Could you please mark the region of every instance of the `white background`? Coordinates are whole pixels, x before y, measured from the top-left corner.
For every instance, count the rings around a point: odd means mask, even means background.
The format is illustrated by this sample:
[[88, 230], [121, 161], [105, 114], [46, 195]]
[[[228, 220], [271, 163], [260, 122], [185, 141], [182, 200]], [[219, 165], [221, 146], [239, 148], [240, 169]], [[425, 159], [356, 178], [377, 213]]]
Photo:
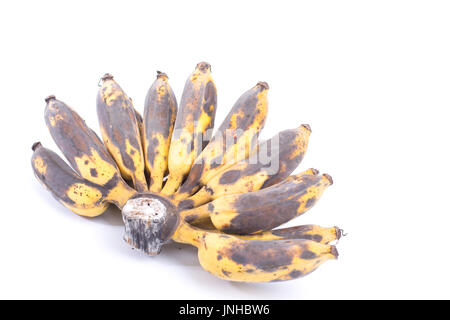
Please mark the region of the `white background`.
[[[0, 62], [2, 167], [0, 230], [0, 298], [189, 298], [217, 299], [410, 298], [449, 298], [449, 184], [450, 34], [450, 4], [445, 1], [193, 1], [110, 1], [7, 1], [0, 4]], [[95, 104], [98, 79], [106, 72], [112, 73], [141, 111], [145, 95], [158, 70], [166, 71], [179, 100], [186, 79], [198, 61], [210, 61], [218, 90], [217, 125], [222, 120], [240, 94], [262, 80], [269, 82], [269, 112], [264, 137], [307, 122], [312, 128], [309, 151], [298, 170], [314, 167], [332, 175], [335, 181], [315, 207], [289, 225], [313, 223], [343, 228], [349, 235], [338, 243], [340, 260], [328, 262], [306, 278], [283, 283], [251, 284], [225, 282], [207, 273], [198, 264], [195, 248], [175, 244], [168, 245], [158, 257], [150, 258], [130, 249], [122, 240], [122, 223], [118, 210], [111, 210], [97, 219], [81, 218], [60, 205], [35, 179], [30, 166], [31, 144], [36, 141], [57, 150], [43, 122], [44, 98], [52, 93], [76, 109], [98, 133]]]

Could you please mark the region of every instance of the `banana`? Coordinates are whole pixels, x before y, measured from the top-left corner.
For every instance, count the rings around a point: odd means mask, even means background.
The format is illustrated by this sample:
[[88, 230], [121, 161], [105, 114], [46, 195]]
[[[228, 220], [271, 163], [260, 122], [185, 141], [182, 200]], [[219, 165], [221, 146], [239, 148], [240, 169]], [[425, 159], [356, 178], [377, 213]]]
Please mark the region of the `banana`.
[[337, 227], [333, 227], [329, 228], [323, 227], [316, 225], [301, 225], [303, 226], [298, 226], [257, 233], [249, 235], [234, 235], [242, 239], [251, 240], [277, 240], [300, 239], [310, 240], [324, 244], [330, 244], [331, 242], [339, 240], [343, 235], [343, 230]]
[[214, 226], [223, 232], [235, 234], [251, 234], [257, 232], [270, 230], [279, 226], [306, 212], [316, 203], [321, 196], [323, 192], [332, 182], [330, 176], [326, 175], [318, 176], [307, 175], [299, 177], [299, 179], [290, 183], [281, 183], [281, 187], [277, 185], [254, 192], [227, 196], [217, 199], [210, 203], [210, 217]]
[[124, 92], [110, 74], [105, 74], [102, 78], [102, 83], [97, 96], [97, 111], [103, 140], [108, 150], [116, 162], [124, 178], [132, 181], [135, 188], [139, 191], [144, 191], [148, 190], [145, 174], [145, 162], [142, 147], [139, 124], [136, 116], [136, 112], [130, 99]]
[[251, 156], [246, 160], [240, 162], [221, 172], [213, 178], [195, 194], [187, 199], [180, 202], [179, 205], [180, 209], [186, 209], [193, 208], [225, 195], [250, 192], [265, 188], [284, 180], [296, 168], [303, 158], [306, 151], [309, 137], [311, 130], [309, 125], [302, 125], [298, 128], [283, 131], [274, 136], [273, 138], [259, 144], [254, 153], [257, 157]]
[[37, 178], [54, 196], [60, 202], [70, 210], [82, 216], [93, 217], [102, 214], [108, 207], [109, 203], [113, 203], [121, 209], [128, 199], [135, 193], [120, 177], [116, 175], [105, 185], [99, 185], [81, 177], [54, 152], [45, 148], [38, 142], [33, 145], [32, 167]]
[[264, 126], [267, 114], [268, 103], [267, 99], [268, 87], [267, 83], [263, 82], [259, 82], [256, 86], [246, 92], [238, 99], [229, 113], [209, 143], [195, 161], [187, 178], [176, 195], [172, 198], [176, 201], [180, 201], [188, 197], [198, 190], [199, 186], [205, 185], [208, 181], [220, 171], [228, 168], [237, 162], [247, 158], [253, 142]]
[[57, 145], [76, 172], [83, 178], [91, 182], [102, 186], [107, 185], [118, 179], [122, 180], [119, 170], [114, 161], [95, 132], [88, 127], [83, 119], [73, 110], [63, 102], [55, 98], [55, 96], [50, 96], [45, 99], [47, 104], [45, 110], [45, 121], [52, 137]]
[[327, 260], [338, 259], [337, 247], [310, 240], [299, 239], [261, 240], [249, 240], [229, 235], [201, 230], [191, 226], [186, 223], [182, 223], [174, 234], [174, 241], [190, 244], [198, 248], [198, 256], [201, 266], [207, 271], [216, 276], [229, 281], [252, 282], [265, 282], [291, 280], [309, 274]]
[[[318, 170], [310, 168], [294, 176], [290, 176], [283, 181], [273, 186], [260, 190], [249, 193], [244, 193], [227, 195], [218, 198], [209, 203], [193, 208], [184, 210], [180, 212], [180, 216], [188, 222], [195, 225], [204, 224], [214, 216], [216, 222], [212, 225], [217, 229], [216, 223], [222, 227], [218, 229], [224, 228], [224, 219], [231, 216], [250, 217], [248, 211], [254, 209], [253, 215], [255, 219], [259, 219], [259, 215], [263, 212], [269, 211], [275, 208], [279, 209], [279, 204], [288, 205], [280, 202], [285, 201], [290, 202], [291, 207], [287, 206], [280, 215], [277, 211], [278, 220], [290, 215], [293, 219], [297, 213], [291, 210], [293, 205], [298, 204], [297, 200], [292, 198], [302, 191], [304, 191], [308, 184], [321, 179], [313, 178], [318, 175]], [[282, 223], [264, 229], [269, 231]], [[252, 233], [262, 230], [255, 230], [251, 232], [241, 232], [244, 233]], [[269, 223], [275, 224], [273, 220]], [[218, 224], [220, 220], [223, 224]], [[266, 224], [270, 221], [264, 221]], [[250, 220], [246, 222], [252, 223]], [[299, 205], [298, 209], [301, 209]]]
[[162, 187], [164, 177], [168, 167], [168, 153], [177, 112], [177, 103], [176, 98], [169, 84], [167, 75], [158, 71], [157, 78], [148, 91], [145, 102], [144, 115], [144, 150], [146, 166], [147, 170], [150, 174], [150, 192], [160, 192]]
[[198, 64], [195, 70], [188, 79], [185, 86], [181, 100], [170, 145], [168, 162], [169, 176], [161, 192], [164, 195], [168, 196], [173, 194], [179, 187], [185, 177], [189, 172], [196, 157], [200, 154], [210, 137], [210, 132], [213, 127], [217, 102], [217, 96], [215, 84], [211, 76], [211, 66], [207, 63], [203, 62]]

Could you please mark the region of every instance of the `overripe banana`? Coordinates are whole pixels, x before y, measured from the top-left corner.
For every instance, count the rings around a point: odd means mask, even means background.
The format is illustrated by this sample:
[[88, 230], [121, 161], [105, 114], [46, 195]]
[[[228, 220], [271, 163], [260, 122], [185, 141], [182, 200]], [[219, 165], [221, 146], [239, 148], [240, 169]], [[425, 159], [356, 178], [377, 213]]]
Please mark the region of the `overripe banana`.
[[212, 177], [236, 163], [247, 158], [255, 139], [264, 126], [266, 118], [268, 104], [267, 99], [268, 85], [264, 82], [259, 82], [256, 86], [244, 93], [237, 101], [209, 143], [197, 158], [186, 180], [174, 198], [175, 201], [183, 200], [189, 196], [201, 186], [206, 184]]
[[132, 181], [135, 188], [139, 191], [145, 191], [148, 189], [145, 175], [145, 165], [140, 133], [139, 123], [136, 117], [136, 113], [131, 100], [113, 78], [111, 74], [106, 74], [101, 78], [102, 82], [97, 97], [97, 110], [99, 122], [103, 140], [108, 150], [116, 162], [124, 178]]
[[71, 165], [81, 177], [93, 183], [100, 185], [106, 185], [113, 179], [122, 179], [118, 168], [115, 163], [94, 131], [89, 128], [81, 117], [72, 109], [63, 102], [55, 98], [55, 96], [50, 96], [46, 98], [45, 119], [47, 126], [55, 142]]
[[[215, 208], [215, 202], [221, 202], [223, 197], [224, 199], [228, 198], [233, 199], [247, 193], [242, 193], [242, 194], [230, 195], [226, 195], [215, 200], [209, 203], [198, 206], [194, 208], [181, 210], [180, 215], [188, 222], [195, 225], [207, 225], [210, 221], [212, 225], [212, 223], [210, 219], [210, 215], [214, 212]], [[318, 175], [319, 171], [313, 168], [310, 168], [298, 174], [299, 178], [305, 175]], [[282, 183], [286, 183], [294, 176], [290, 176], [281, 183], [277, 184], [276, 186], [280, 186]], [[251, 193], [256, 194], [256, 191]]]
[[80, 215], [92, 217], [102, 214], [111, 202], [121, 209], [125, 228], [124, 239], [129, 245], [150, 255], [157, 255], [164, 244], [171, 240], [192, 245], [198, 248], [198, 257], [203, 268], [216, 276], [230, 281], [261, 282], [287, 280], [306, 275], [328, 260], [337, 258], [337, 250], [332, 244], [342, 236], [342, 230], [336, 227], [329, 228], [313, 225], [273, 229], [300, 215], [312, 207], [332, 181], [330, 176], [311, 169], [289, 176], [302, 160], [306, 150], [311, 129], [306, 125], [281, 132], [268, 140], [257, 143], [259, 133], [264, 125], [267, 112], [267, 84], [262, 81], [239, 98], [210, 141], [216, 109], [216, 88], [212, 78], [209, 64], [200, 62], [186, 83], [179, 109], [166, 75], [159, 72], [147, 94], [143, 116], [135, 109], [131, 100], [108, 73], [104, 76], [97, 98], [97, 111], [104, 144], [73, 109], [53, 96], [46, 98], [45, 119], [51, 134], [72, 168], [55, 153], [45, 148], [39, 143], [33, 144], [32, 168], [39, 181], [67, 208]]
[[150, 175], [150, 192], [160, 192], [162, 187], [163, 182], [168, 166], [168, 153], [177, 112], [177, 102], [174, 94], [168, 82], [168, 76], [164, 73], [158, 71], [157, 78], [148, 91], [145, 102], [144, 111], [144, 151], [147, 169]]
[[108, 207], [109, 203], [114, 203], [121, 209], [127, 201], [136, 191], [132, 189], [117, 175], [110, 179], [107, 184], [99, 185], [81, 177], [68, 166], [57, 154], [41, 145], [41, 143], [35, 143], [33, 146], [32, 167], [37, 178], [54, 196], [60, 202], [72, 211], [83, 216], [93, 217], [102, 214]]
[[277, 227], [286, 222], [287, 222], [309, 210], [318, 200], [326, 188], [332, 184], [331, 176], [325, 174], [320, 176], [308, 174], [300, 174], [291, 177], [280, 183], [264, 189], [253, 192], [229, 195], [220, 197], [209, 203], [193, 209], [181, 212], [181, 215], [185, 217], [186, 221], [192, 221], [210, 218], [214, 226], [223, 232], [235, 234], [251, 234], [257, 232], [270, 230]]
[[178, 188], [187, 174], [188, 174], [195, 159], [203, 149], [205, 141], [208, 141], [211, 134], [210, 130], [214, 125], [217, 101], [217, 96], [215, 84], [211, 76], [211, 66], [207, 63], [203, 62], [198, 64], [195, 70], [191, 75], [186, 82], [180, 104], [170, 145], [168, 162], [169, 176], [161, 194], [168, 195], [173, 194]]
[[302, 125], [295, 129], [286, 130], [279, 133], [272, 138], [259, 144], [252, 156], [246, 160], [240, 162], [221, 172], [213, 178], [195, 194], [189, 198], [180, 202], [180, 208], [185, 209], [196, 207], [225, 195], [243, 193], [255, 191], [270, 186], [279, 182], [286, 178], [296, 168], [303, 158], [306, 151], [308, 141], [311, 130], [308, 125]]
[[331, 259], [338, 259], [337, 247], [310, 240], [296, 239], [262, 240], [249, 240], [230, 235], [207, 231], [195, 228], [184, 223], [177, 230], [173, 238], [177, 241], [187, 243], [197, 247], [199, 260], [203, 268], [215, 276], [231, 281], [250, 282], [264, 282], [289, 280], [304, 276], [313, 271], [324, 262]]

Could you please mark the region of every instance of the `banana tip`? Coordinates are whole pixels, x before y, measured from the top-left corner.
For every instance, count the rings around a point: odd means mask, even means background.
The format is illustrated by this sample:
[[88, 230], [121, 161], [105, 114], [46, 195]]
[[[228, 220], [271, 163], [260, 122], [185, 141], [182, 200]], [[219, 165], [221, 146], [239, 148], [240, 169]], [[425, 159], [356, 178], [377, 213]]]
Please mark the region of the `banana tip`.
[[166, 73], [159, 71], [157, 71], [157, 79], [163, 78], [168, 79], [168, 77]]
[[33, 147], [31, 147], [33, 151], [34, 151], [41, 147], [42, 146], [41, 142], [36, 142], [31, 146]]
[[211, 65], [209, 63], [205, 62], [201, 62], [197, 64], [196, 68], [203, 72], [205, 72], [209, 70], [210, 72], [211, 70]]
[[330, 185], [334, 185], [332, 184], [334, 183], [332, 178], [329, 174], [325, 173], [324, 172], [323, 177], [324, 177], [329, 181]]
[[337, 260], [339, 256], [339, 254], [337, 248], [333, 245], [334, 246], [331, 246], [330, 252]]
[[56, 99], [55, 95], [50, 95], [46, 97], [45, 100], [46, 103], [49, 103], [49, 101], [54, 100]]
[[319, 174], [319, 170], [315, 169], [316, 168], [312, 168], [310, 169], [313, 175], [318, 175]]
[[336, 239], [339, 240], [341, 240], [339, 239], [343, 236], [347, 236], [346, 235], [343, 230], [343, 229], [338, 228], [340, 227], [335, 226], [336, 234]]
[[269, 86], [267, 82], [261, 81], [259, 82], [258, 82], [256, 86], [259, 86], [266, 90], [270, 89], [269, 88]]
[[339, 238], [347, 236], [348, 234], [349, 233], [345, 233], [344, 230], [337, 227], [335, 228], [339, 231], [337, 231], [339, 237], [338, 239], [339, 241]]
[[304, 128], [310, 132], [312, 132], [311, 128], [309, 124], [303, 124], [300, 126]]
[[109, 80], [113, 79], [113, 75], [109, 73], [105, 73], [101, 78], [102, 81]]

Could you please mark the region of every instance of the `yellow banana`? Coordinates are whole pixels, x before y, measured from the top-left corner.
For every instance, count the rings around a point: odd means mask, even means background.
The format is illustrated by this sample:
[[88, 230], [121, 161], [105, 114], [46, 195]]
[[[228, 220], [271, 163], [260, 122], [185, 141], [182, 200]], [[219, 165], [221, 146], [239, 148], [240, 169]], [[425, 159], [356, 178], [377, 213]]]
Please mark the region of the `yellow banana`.
[[257, 136], [264, 126], [266, 118], [268, 105], [267, 99], [268, 85], [264, 82], [259, 82], [256, 86], [244, 93], [237, 101], [209, 143], [195, 161], [187, 178], [178, 192], [173, 198], [176, 202], [186, 198], [196, 191], [201, 186], [206, 184], [212, 177], [236, 163], [247, 158], [254, 140]]
[[206, 270], [216, 276], [226, 280], [245, 282], [264, 282], [290, 280], [306, 275], [313, 271], [324, 262], [338, 257], [337, 249], [333, 246], [310, 240], [299, 239], [261, 240], [249, 240], [230, 235], [206, 231], [190, 226], [186, 223], [181, 223], [174, 235], [174, 241], [190, 244], [198, 248], [198, 255], [201, 266]]
[[164, 177], [168, 167], [168, 153], [177, 112], [177, 102], [174, 94], [168, 82], [168, 78], [166, 74], [158, 72], [157, 78], [148, 91], [145, 102], [144, 115], [144, 151], [147, 170], [150, 174], [150, 192], [160, 192], [162, 187]]
[[97, 96], [97, 111], [103, 140], [108, 150], [116, 162], [124, 178], [132, 181], [135, 188], [139, 191], [145, 191], [148, 189], [145, 175], [145, 164], [141, 140], [139, 124], [136, 118], [136, 112], [129, 97], [124, 92], [110, 74], [107, 74], [102, 77], [102, 83]]
[[211, 66], [207, 63], [203, 62], [198, 64], [195, 70], [188, 79], [185, 86], [181, 100], [170, 145], [168, 162], [169, 176], [161, 192], [164, 195], [172, 195], [178, 188], [187, 174], [188, 174], [195, 159], [201, 152], [207, 140], [214, 123], [217, 101], [217, 96], [215, 84], [211, 76]]
[[135, 193], [122, 179], [117, 176], [104, 185], [99, 185], [81, 177], [75, 172], [55, 153], [50, 150], [45, 148], [39, 143], [35, 143], [32, 148], [34, 152], [32, 158], [32, 167], [37, 178], [55, 197], [55, 198], [72, 211], [83, 216], [93, 217], [102, 214], [107, 208], [110, 202], [122, 208], [127, 200]]
[[249, 192], [255, 191], [275, 184], [285, 179], [296, 168], [303, 158], [306, 151], [309, 137], [311, 130], [308, 125], [302, 125], [298, 128], [282, 131], [269, 140], [259, 144], [254, 154], [258, 156], [257, 158], [252, 156], [248, 159], [240, 162], [221, 172], [213, 178], [195, 194], [189, 198], [180, 202], [179, 206], [186, 209], [195, 207], [225, 195]]

